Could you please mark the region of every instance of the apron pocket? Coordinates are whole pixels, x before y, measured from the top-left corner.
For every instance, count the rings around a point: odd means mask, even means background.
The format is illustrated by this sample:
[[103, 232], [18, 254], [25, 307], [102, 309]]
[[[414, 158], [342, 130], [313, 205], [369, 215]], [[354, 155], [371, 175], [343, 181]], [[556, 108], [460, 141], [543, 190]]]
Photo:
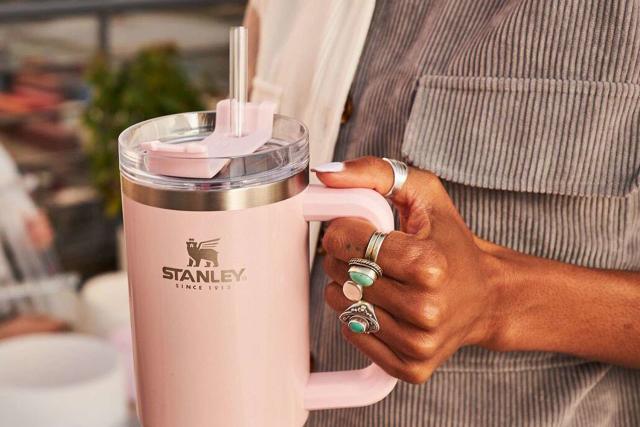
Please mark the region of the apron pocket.
[[471, 186], [500, 190], [581, 196], [596, 195], [618, 197], [626, 196], [638, 187], [640, 166], [640, 109], [639, 105], [640, 85], [624, 83], [539, 79], [437, 76], [428, 75], [421, 78], [405, 135], [403, 154], [415, 166], [432, 171], [443, 179]]

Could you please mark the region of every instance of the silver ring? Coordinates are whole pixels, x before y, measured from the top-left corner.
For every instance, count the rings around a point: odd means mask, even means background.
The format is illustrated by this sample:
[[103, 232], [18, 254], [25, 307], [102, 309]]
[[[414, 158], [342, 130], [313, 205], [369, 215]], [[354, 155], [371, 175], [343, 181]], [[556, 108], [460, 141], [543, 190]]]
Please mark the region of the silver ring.
[[349, 266], [358, 266], [367, 268], [372, 270], [376, 273], [378, 277], [382, 276], [383, 272], [381, 267], [374, 261], [362, 258], [351, 258], [348, 263]]
[[380, 327], [373, 305], [364, 301], [360, 301], [350, 306], [339, 316], [339, 320], [349, 328], [353, 332], [358, 334], [362, 333], [366, 334], [378, 332]]
[[363, 296], [363, 287], [359, 284], [350, 280], [344, 282], [342, 289], [344, 296], [348, 299], [353, 302], [357, 302], [361, 300]]
[[382, 276], [382, 270], [379, 265], [372, 261], [361, 258], [353, 258], [349, 260], [349, 266], [348, 273], [351, 280], [364, 287], [372, 286], [378, 278]]
[[364, 258], [373, 262], [377, 264], [377, 260], [381, 247], [382, 243], [387, 236], [387, 234], [381, 232], [375, 231], [370, 238], [365, 251]]
[[389, 190], [383, 197], [388, 197], [392, 196], [398, 192], [402, 188], [406, 181], [408, 176], [409, 170], [407, 164], [401, 161], [393, 159], [385, 158], [381, 158], [388, 163], [391, 167], [393, 171], [394, 179], [392, 187]]

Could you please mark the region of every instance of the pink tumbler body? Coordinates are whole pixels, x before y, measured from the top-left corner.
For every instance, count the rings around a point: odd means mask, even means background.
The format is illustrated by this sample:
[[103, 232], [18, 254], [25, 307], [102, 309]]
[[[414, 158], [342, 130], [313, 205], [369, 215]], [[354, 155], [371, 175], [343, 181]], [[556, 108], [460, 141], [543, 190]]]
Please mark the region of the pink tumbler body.
[[393, 216], [385, 200], [371, 190], [355, 189], [333, 190], [312, 185], [299, 194], [278, 202], [250, 208], [222, 211], [185, 211], [155, 207], [138, 202], [123, 194], [123, 201], [139, 417], [144, 427], [205, 426], [243, 426], [294, 427], [303, 425], [309, 410], [370, 405], [390, 394], [397, 381], [375, 365], [353, 371], [309, 373], [308, 301], [309, 264], [307, 220], [327, 220], [341, 215], [367, 218], [386, 232], [393, 227]]
[[302, 215], [301, 194], [277, 203], [242, 210], [202, 212], [169, 210], [143, 205], [124, 196], [124, 210], [138, 394], [138, 412], [143, 425], [152, 427], [269, 426], [302, 426], [307, 416], [303, 401], [309, 372], [308, 303], [308, 226]]
[[[309, 328], [309, 280], [308, 221], [323, 221], [342, 216], [360, 217], [371, 221], [381, 232], [393, 230], [393, 214], [384, 197], [368, 189], [332, 189], [308, 184], [308, 132], [301, 122], [282, 116], [274, 116], [272, 139], [251, 155], [220, 157], [163, 157], [148, 148], [150, 141], [162, 141], [177, 150], [209, 136], [217, 119], [214, 112], [193, 112], [159, 117], [129, 127], [119, 137], [119, 157], [122, 180], [123, 205], [139, 419], [144, 427], [302, 427], [310, 410], [371, 405], [387, 396], [398, 381], [373, 364], [360, 370], [310, 373]], [[202, 166], [225, 165], [214, 177], [199, 177]]]

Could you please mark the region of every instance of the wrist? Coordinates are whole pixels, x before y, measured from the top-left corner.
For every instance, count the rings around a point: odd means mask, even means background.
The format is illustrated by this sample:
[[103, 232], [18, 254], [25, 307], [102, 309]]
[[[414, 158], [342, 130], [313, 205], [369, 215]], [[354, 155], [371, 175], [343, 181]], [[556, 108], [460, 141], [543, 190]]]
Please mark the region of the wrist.
[[509, 351], [512, 347], [510, 340], [515, 323], [513, 306], [518, 304], [518, 287], [516, 283], [518, 275], [515, 261], [510, 250], [496, 246], [493, 250], [485, 251], [483, 255], [483, 264], [485, 284], [491, 296], [488, 300], [492, 302], [486, 309], [484, 325], [485, 332], [484, 337], [478, 344], [483, 347], [495, 351]]

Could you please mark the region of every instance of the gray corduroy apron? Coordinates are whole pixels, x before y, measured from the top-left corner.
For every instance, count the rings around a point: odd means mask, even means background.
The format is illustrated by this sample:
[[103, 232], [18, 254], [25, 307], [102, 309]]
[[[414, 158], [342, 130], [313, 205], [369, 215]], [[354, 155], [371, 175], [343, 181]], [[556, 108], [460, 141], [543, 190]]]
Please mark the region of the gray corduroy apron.
[[[398, 157], [439, 174], [471, 230], [483, 238], [528, 254], [593, 267], [640, 271], [640, 24], [640, 2], [627, 0], [497, 1], [473, 0], [378, 0], [368, 39], [352, 89], [353, 114], [341, 130], [335, 154], [338, 160], [364, 155]], [[389, 398], [371, 407], [311, 413], [307, 426], [640, 426], [640, 372], [553, 353], [496, 353], [473, 347], [461, 349], [422, 386], [400, 383]], [[314, 268], [312, 334], [316, 370], [352, 369], [366, 365], [366, 359], [342, 340], [336, 314], [324, 306], [321, 292], [327, 280], [318, 259]]]

